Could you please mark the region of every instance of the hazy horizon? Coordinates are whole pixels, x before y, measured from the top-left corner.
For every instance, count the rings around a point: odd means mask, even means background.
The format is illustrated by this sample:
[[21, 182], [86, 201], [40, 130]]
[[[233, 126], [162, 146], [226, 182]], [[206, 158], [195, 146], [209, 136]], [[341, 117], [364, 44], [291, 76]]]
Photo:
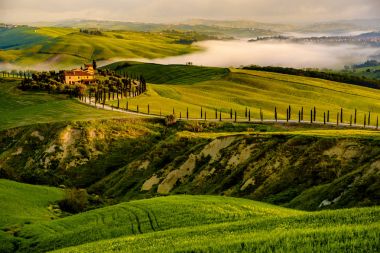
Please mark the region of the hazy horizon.
[[98, 0], [89, 0], [75, 1], [71, 0], [61, 1], [51, 1], [47, 4], [45, 0], [1, 0], [0, 5], [0, 22], [24, 24], [39, 22], [56, 22], [68, 20], [101, 20], [158, 23], [179, 22], [191, 19], [234, 20], [246, 20], [269, 23], [309, 23], [332, 22], [344, 20], [365, 19], [372, 19], [377, 18], [380, 11], [380, 0], [338, 0], [334, 1], [322, 0], [317, 2], [308, 0], [294, 0], [290, 1], [272, 0], [191, 0], [129, 0], [125, 1], [117, 0], [102, 1]]

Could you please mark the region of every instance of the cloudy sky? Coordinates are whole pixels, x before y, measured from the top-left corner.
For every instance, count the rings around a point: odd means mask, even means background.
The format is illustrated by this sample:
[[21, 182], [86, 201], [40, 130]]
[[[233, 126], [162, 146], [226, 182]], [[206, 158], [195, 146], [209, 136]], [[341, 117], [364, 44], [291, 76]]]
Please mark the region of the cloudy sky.
[[380, 0], [0, 0], [0, 22], [13, 23], [24, 23], [40, 21], [54, 21], [72, 19], [88, 19], [134, 21], [155, 22], [168, 22], [179, 21], [194, 18], [221, 19], [245, 19], [268, 22], [294, 23], [301, 22], [329, 21], [347, 19], [378, 18], [380, 11]]

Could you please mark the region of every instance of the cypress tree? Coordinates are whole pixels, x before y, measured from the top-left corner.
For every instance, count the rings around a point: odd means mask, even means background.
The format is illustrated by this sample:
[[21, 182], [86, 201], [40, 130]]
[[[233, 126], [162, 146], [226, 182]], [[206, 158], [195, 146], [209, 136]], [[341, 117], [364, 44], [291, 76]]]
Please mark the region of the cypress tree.
[[150, 105], [148, 103], [148, 114], [150, 114]]
[[327, 121], [329, 124], [330, 120], [330, 113], [328, 109], [327, 116]]
[[288, 120], [291, 120], [291, 106], [289, 104], [289, 112], [288, 110], [289, 114]]
[[221, 111], [219, 111], [219, 121], [222, 121], [222, 118]]
[[215, 109], [215, 119], [218, 119], [218, 116], [217, 109]]
[[302, 106], [301, 111], [301, 118], [302, 122], [304, 119], [303, 114], [304, 116], [304, 109]]
[[298, 121], [300, 124], [301, 120], [301, 111], [299, 111], [298, 116]]
[[263, 121], [263, 113], [261, 107], [260, 109], [260, 117], [262, 123]]
[[353, 117], [351, 113], [350, 118], [350, 126], [352, 126], [352, 121]]
[[326, 112], [324, 112], [324, 125], [326, 125]]
[[231, 107], [230, 112], [230, 119], [232, 120], [233, 115], [233, 111]]
[[276, 123], [278, 121], [277, 114], [277, 108], [275, 106], [275, 114], [274, 112], [275, 116], [274, 114], [275, 118]]
[[357, 109], [355, 109], [354, 116], [354, 123], [356, 126], [357, 122]]
[[175, 110], [173, 106], [173, 112], [172, 110], [173, 114], [174, 116], [175, 114]]
[[364, 114], [364, 129], [366, 126], [366, 114]]
[[251, 120], [251, 113], [249, 108], [248, 115], [248, 119], [250, 123]]
[[341, 108], [340, 118], [340, 122], [343, 123], [343, 108]]
[[314, 116], [313, 114], [314, 120], [312, 121], [316, 122], [316, 107], [314, 105]]
[[205, 111], [204, 113], [205, 117], [205, 122], [207, 119], [207, 112]]
[[245, 118], [249, 117], [248, 116], [248, 110], [246, 106], [245, 111]]
[[371, 112], [369, 112], [368, 117], [368, 126], [370, 126], [371, 118]]
[[336, 123], [338, 127], [339, 125], [339, 117], [340, 113], [338, 111], [337, 116], [337, 120]]
[[186, 118], [189, 119], [189, 109], [187, 108], [186, 114]]
[[310, 110], [310, 122], [312, 125], [313, 121], [313, 110]]
[[203, 108], [201, 106], [201, 120], [203, 117]]
[[235, 122], [237, 122], [237, 114], [235, 109]]
[[289, 110], [287, 107], [286, 114], [286, 122], [290, 121], [289, 120]]
[[376, 130], [378, 130], [378, 117], [377, 115], [376, 126]]

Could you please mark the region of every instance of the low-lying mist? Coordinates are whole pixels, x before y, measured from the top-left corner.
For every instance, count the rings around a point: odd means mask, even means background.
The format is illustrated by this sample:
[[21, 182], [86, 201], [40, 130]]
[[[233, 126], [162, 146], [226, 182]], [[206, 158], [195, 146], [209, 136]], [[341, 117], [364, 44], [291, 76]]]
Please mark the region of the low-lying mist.
[[[163, 64], [185, 64], [190, 61], [195, 65], [222, 67], [237, 67], [251, 65], [288, 67], [299, 68], [342, 69], [346, 65], [361, 63], [380, 54], [380, 48], [347, 44], [335, 45], [308, 43], [299, 43], [283, 41], [269, 41], [247, 42], [247, 40], [235, 40], [231, 41], [206, 41], [195, 44], [205, 50], [196, 53], [157, 59], [135, 59], [115, 58], [106, 60], [98, 61], [98, 66], [103, 66], [114, 62], [126, 60], [149, 62]], [[61, 69], [59, 62], [59, 54], [52, 60], [35, 65], [25, 66], [4, 62], [0, 64], [0, 70], [56, 70]], [[74, 65], [64, 67], [67, 69], [78, 67]]]
[[149, 60], [149, 62], [165, 64], [184, 64], [191, 61], [194, 65], [199, 65], [221, 67], [238, 67], [244, 65], [279, 66], [283, 67], [306, 68], [323, 68], [340, 69], [347, 65], [364, 62], [374, 54], [379, 53], [380, 49], [372, 47], [363, 47], [355, 45], [347, 45], [349, 44], [340, 45], [308, 44], [272, 41], [249, 42], [245, 41], [205, 41], [197, 44], [205, 49], [205, 51], [192, 54], [153, 60]]

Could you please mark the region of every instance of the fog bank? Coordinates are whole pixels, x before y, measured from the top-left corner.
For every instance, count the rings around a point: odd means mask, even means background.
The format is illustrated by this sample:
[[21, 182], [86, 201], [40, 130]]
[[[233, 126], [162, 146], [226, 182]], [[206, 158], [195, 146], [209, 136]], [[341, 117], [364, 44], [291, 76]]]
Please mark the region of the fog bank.
[[271, 41], [250, 42], [244, 41], [207, 41], [196, 44], [206, 49], [205, 51], [192, 54], [165, 58], [152, 60], [141, 59], [141, 60], [163, 64], [184, 64], [187, 62], [191, 62], [195, 65], [222, 67], [237, 67], [245, 65], [277, 66], [299, 68], [323, 68], [340, 69], [347, 65], [364, 62], [374, 54], [379, 53], [380, 49], [371, 47], [363, 47], [355, 45], [335, 45], [307, 44]]

